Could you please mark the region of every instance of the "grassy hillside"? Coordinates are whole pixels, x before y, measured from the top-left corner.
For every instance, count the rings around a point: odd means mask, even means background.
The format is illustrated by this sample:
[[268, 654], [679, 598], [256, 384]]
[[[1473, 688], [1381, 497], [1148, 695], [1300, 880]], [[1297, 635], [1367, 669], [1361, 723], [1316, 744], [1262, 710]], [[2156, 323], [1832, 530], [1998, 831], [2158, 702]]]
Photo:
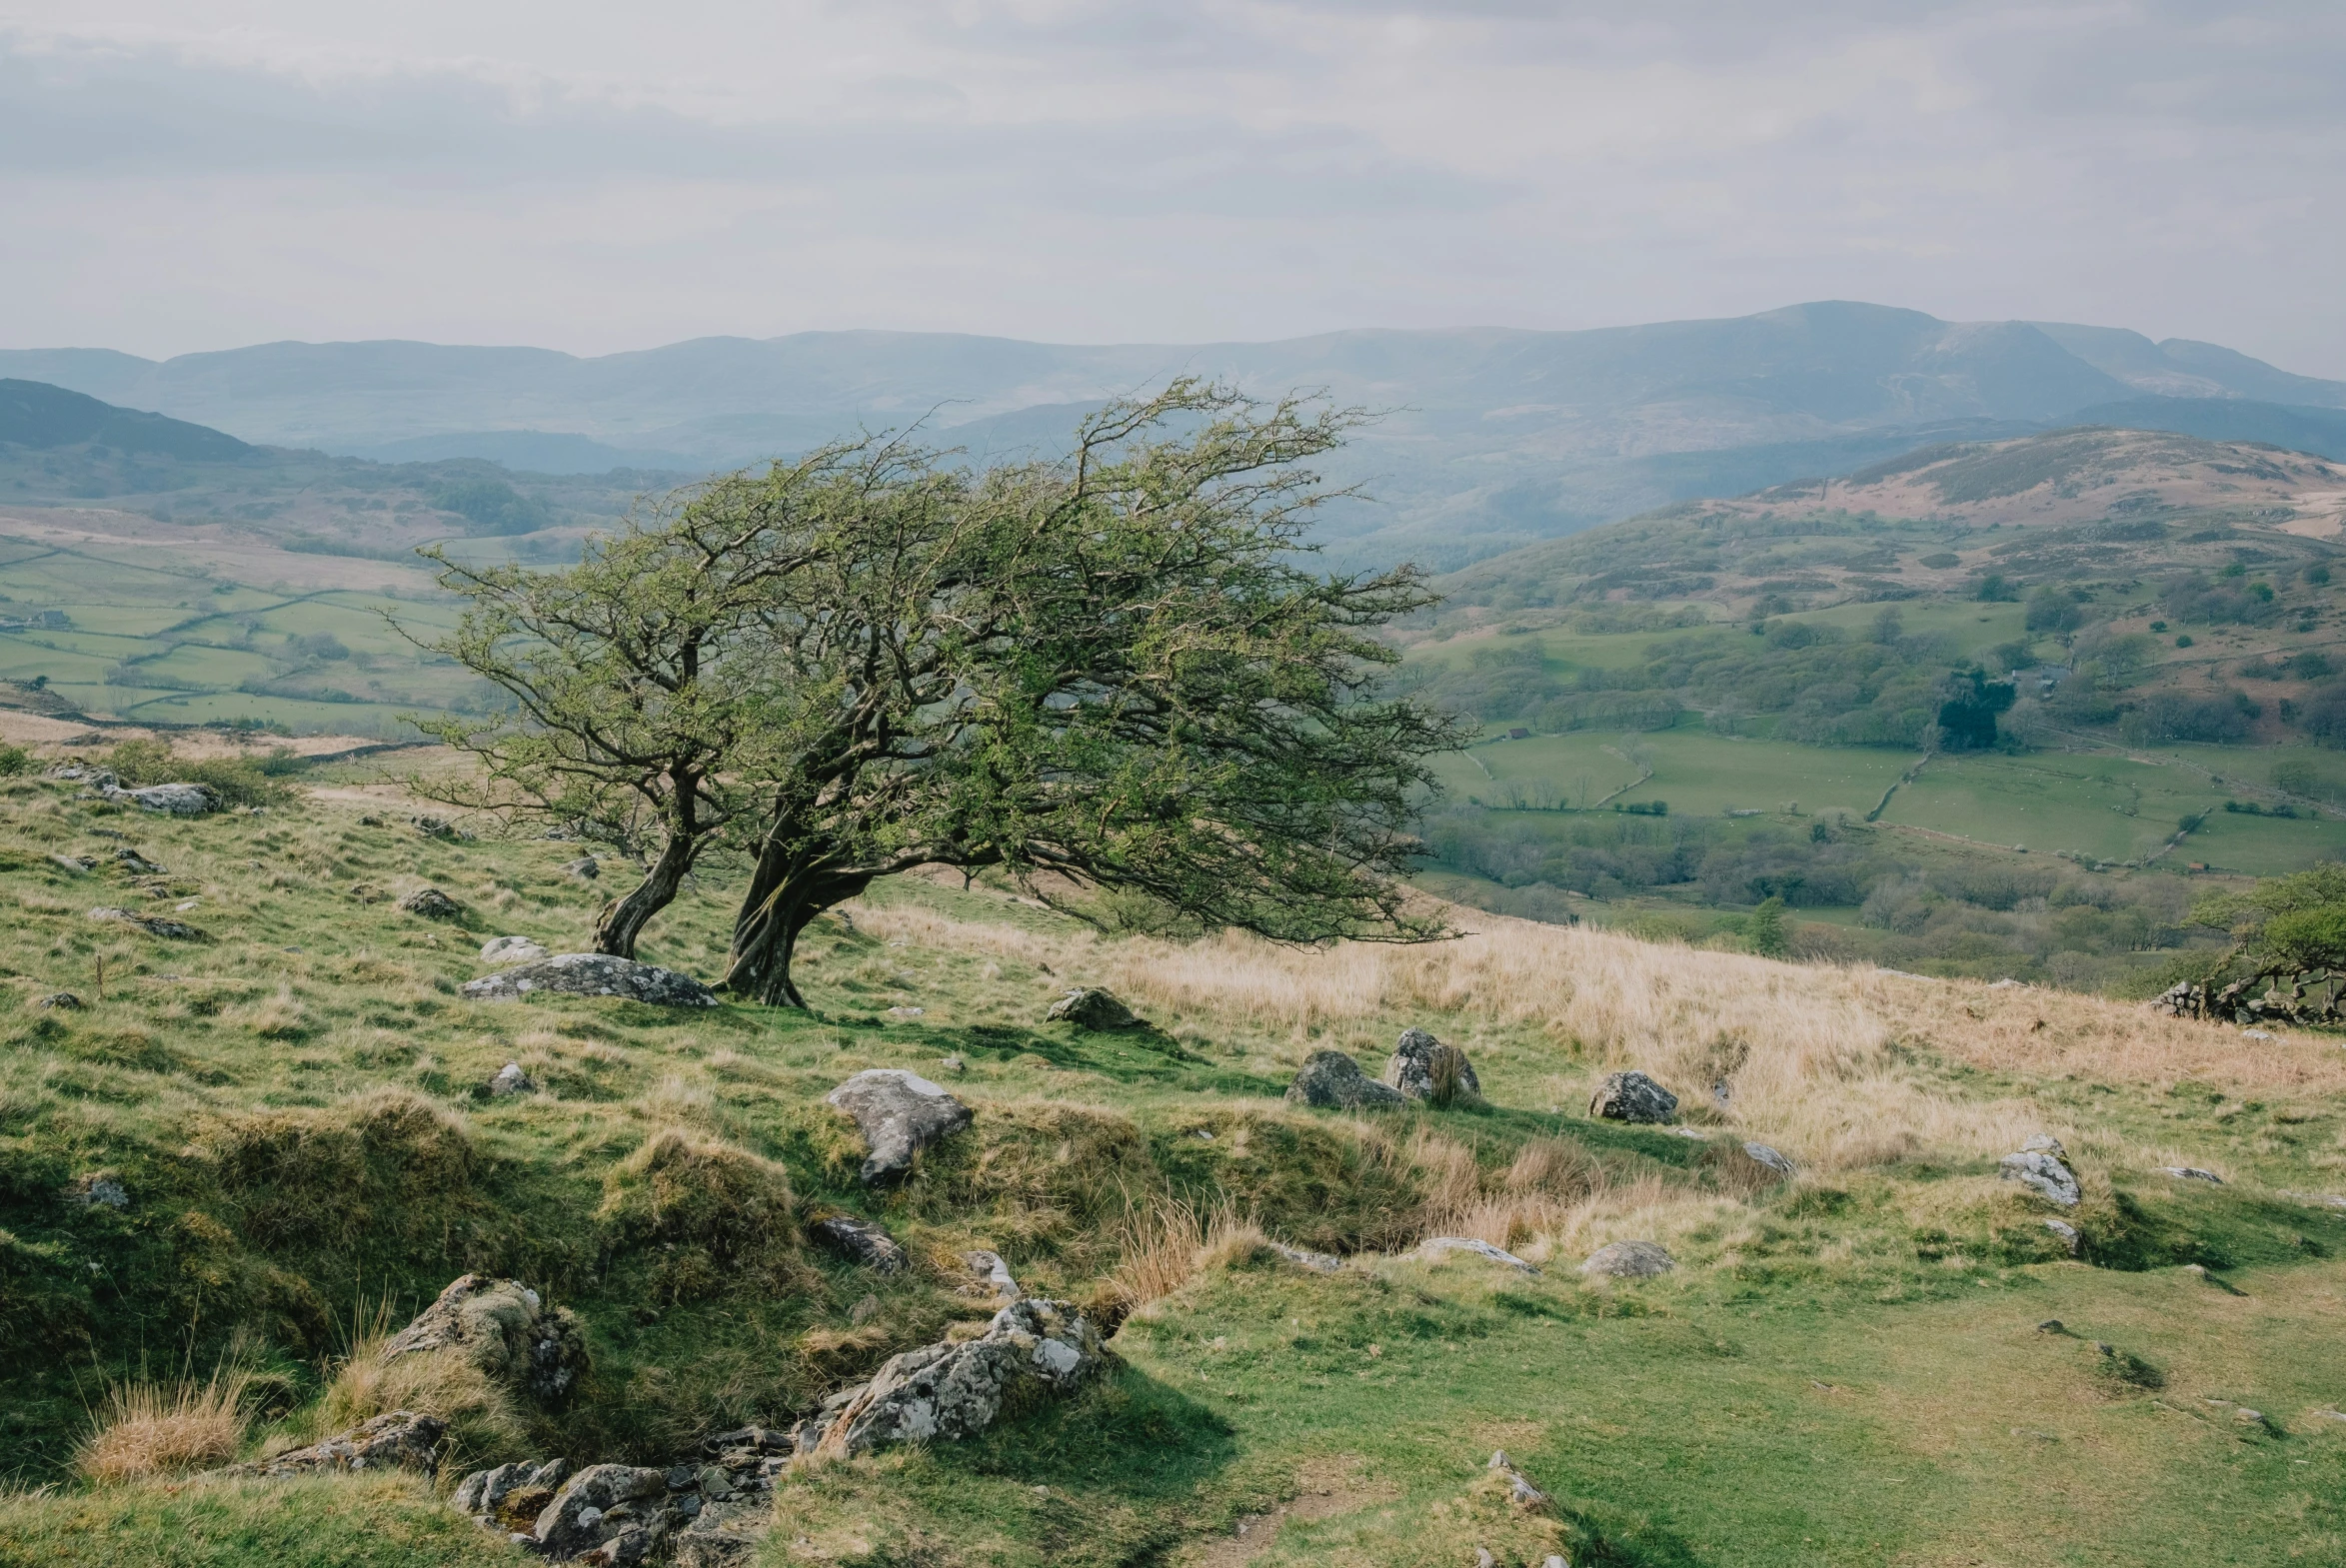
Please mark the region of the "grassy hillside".
[[[1505, 1562], [1740, 1564], [2330, 1560], [2346, 1550], [2346, 1429], [2334, 1342], [2346, 1230], [2346, 1061], [2325, 1038], [2258, 1039], [2081, 995], [1763, 959], [1472, 914], [1462, 939], [1412, 949], [1102, 936], [987, 886], [890, 881], [810, 938], [807, 1014], [733, 1004], [682, 1014], [606, 999], [474, 1004], [455, 993], [491, 934], [578, 945], [599, 893], [561, 870], [576, 846], [537, 839], [423, 837], [385, 798], [293, 794], [260, 812], [158, 820], [28, 777], [0, 784], [0, 883], [18, 930], [0, 980], [0, 1563], [492, 1563], [524, 1560], [407, 1480], [85, 1483], [72, 1455], [111, 1386], [249, 1374], [247, 1452], [312, 1436], [355, 1397], [344, 1359], [467, 1267], [515, 1274], [581, 1314], [596, 1361], [579, 1400], [555, 1413], [475, 1401], [457, 1410], [465, 1465], [544, 1454], [665, 1461], [716, 1429], [785, 1418], [896, 1352], [983, 1316], [957, 1256], [989, 1246], [1029, 1285], [1119, 1321], [1117, 1375], [1073, 1404], [1020, 1414], [981, 1439], [789, 1472], [762, 1563], [1467, 1563], [1480, 1545]], [[1472, 1054], [1482, 1100], [1368, 1117], [1307, 1111], [1277, 1097], [1307, 1051], [1344, 1048], [1373, 1070], [1403, 1025], [1426, 1026]], [[861, 1140], [821, 1095], [871, 1064], [937, 1075], [978, 1114], [896, 1190], [860, 1189]], [[2065, 1143], [2086, 1187], [2074, 1259], [1995, 1160], [2041, 1131]], [[654, 928], [644, 956], [707, 976], [721, 954], [732, 890], [716, 868]], [[1693, 1137], [1585, 1118], [1592, 1078], [1634, 1064], [1680, 1092]], [[877, 1217], [915, 1252], [908, 1275], [875, 1277], [810, 1244], [801, 1225], [825, 1206]], [[1106, 983], [1154, 1024], [1107, 1035], [1037, 1021], [1057, 990]], [[1575, 1266], [1597, 1244], [1631, 1237], [1665, 1244], [1680, 1266], [1656, 1280], [1584, 1282]], [[1544, 1516], [1505, 1508], [1480, 1468], [1502, 1446], [1558, 1504]], [[1478, 1235], [1543, 1270], [1409, 1255], [1428, 1234]], [[171, 942], [87, 916], [93, 905], [169, 913], [210, 938]], [[1335, 1276], [1303, 1273], [1254, 1246], [1249, 1228], [1351, 1259]], [[428, 881], [466, 905], [461, 925], [401, 913], [396, 897]], [[1788, 1152], [1801, 1173], [1781, 1182], [1739, 1152], [1748, 1137]], [[512, 1059], [538, 1089], [493, 1099], [486, 1081]], [[78, 1201], [111, 1179], [126, 1205]], [[165, 869], [117, 870], [123, 846]]]
[[[2338, 854], [2346, 782], [2346, 580], [2335, 573], [2346, 470], [2300, 453], [2151, 433], [2087, 429], [2011, 442], [1930, 449], [1850, 475], [1674, 509], [1491, 561], [1442, 582], [1449, 599], [1409, 634], [1401, 684], [1481, 719], [1484, 741], [1447, 767], [1448, 804], [1428, 825], [1439, 886], [1488, 906], [1545, 918], [1657, 919], [1688, 936], [1734, 939], [1737, 914], [1776, 894], [1817, 922], [1809, 948], [1946, 973], [2007, 974], [2124, 989], [2155, 984], [2189, 956], [2186, 876], [2266, 875]], [[1668, 821], [1616, 813], [1662, 803]]]

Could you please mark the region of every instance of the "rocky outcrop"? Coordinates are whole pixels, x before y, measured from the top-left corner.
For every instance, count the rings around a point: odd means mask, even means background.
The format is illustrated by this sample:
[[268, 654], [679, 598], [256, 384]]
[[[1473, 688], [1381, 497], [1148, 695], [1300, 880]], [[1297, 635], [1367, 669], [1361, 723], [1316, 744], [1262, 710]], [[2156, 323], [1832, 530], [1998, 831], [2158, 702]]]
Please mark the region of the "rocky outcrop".
[[192, 783], [170, 783], [128, 789], [117, 786], [109, 776], [102, 776], [95, 791], [103, 798], [135, 805], [142, 809], [173, 815], [192, 816], [206, 814], [219, 808], [220, 798], [209, 786]]
[[129, 910], [113, 907], [96, 907], [87, 912], [91, 920], [115, 921], [127, 924], [150, 935], [165, 939], [204, 942], [212, 940], [209, 934], [184, 922], [158, 916], [143, 915]]
[[1771, 1146], [1755, 1141], [1745, 1141], [1742, 1146], [1744, 1154], [1753, 1161], [1786, 1178], [1796, 1175], [1796, 1168], [1790, 1158]]
[[42, 996], [35, 1004], [37, 1008], [61, 1010], [81, 1010], [85, 1008], [85, 1002], [77, 994], [67, 991], [59, 991]]
[[1116, 1030], [1139, 1026], [1142, 1021], [1122, 1000], [1102, 988], [1079, 987], [1069, 991], [1050, 1006], [1045, 1015], [1047, 1021], [1067, 1021], [1083, 1028], [1097, 1030]]
[[919, 1150], [970, 1125], [971, 1111], [940, 1085], [907, 1069], [871, 1069], [856, 1074], [831, 1092], [826, 1102], [854, 1118], [866, 1141], [869, 1153], [859, 1173], [867, 1186], [895, 1179], [910, 1169]]
[[1487, 1470], [1498, 1473], [1508, 1482], [1509, 1501], [1514, 1508], [1525, 1512], [1537, 1512], [1545, 1509], [1550, 1501], [1549, 1495], [1532, 1484], [1502, 1449], [1494, 1451], [1486, 1465]]
[[370, 1471], [405, 1468], [429, 1477], [436, 1476], [448, 1423], [436, 1416], [395, 1410], [373, 1418], [311, 1446], [286, 1452], [250, 1465], [233, 1467], [227, 1474], [283, 1477], [330, 1471]]
[[486, 962], [501, 964], [539, 961], [551, 956], [549, 950], [532, 938], [519, 935], [502, 935], [491, 939], [480, 949], [480, 956]]
[[771, 1524], [773, 1480], [792, 1450], [789, 1433], [749, 1427], [713, 1437], [703, 1446], [707, 1455], [661, 1468], [601, 1464], [572, 1474], [564, 1459], [507, 1465], [470, 1474], [450, 1498], [456, 1508], [530, 1552], [553, 1561], [632, 1565], [662, 1556], [683, 1568], [735, 1568], [748, 1562]]
[[1596, 1117], [1640, 1124], [1668, 1124], [1675, 1119], [1679, 1101], [1676, 1096], [1641, 1071], [1629, 1070], [1608, 1074], [1598, 1082], [1589, 1102], [1589, 1114]]
[[882, 1273], [896, 1273], [905, 1269], [910, 1259], [906, 1250], [879, 1225], [845, 1214], [831, 1214], [815, 1220], [808, 1227], [815, 1238], [858, 1263]]
[[2062, 1207], [2076, 1207], [2081, 1195], [2077, 1178], [2064, 1163], [2058, 1143], [2044, 1139], [2050, 1148], [2029, 1148], [2004, 1156], [1999, 1163], [1999, 1176], [2005, 1180], [2018, 1182], [2040, 1196]]
[[462, 918], [465, 909], [458, 901], [436, 887], [425, 886], [399, 900], [398, 907], [407, 912], [435, 920], [457, 920]]
[[537, 1520], [570, 1472], [566, 1460], [558, 1459], [511, 1463], [472, 1473], [461, 1482], [451, 1497], [452, 1506], [487, 1527], [501, 1529], [512, 1535], [533, 1532]]
[[1540, 1272], [1535, 1266], [1507, 1251], [1477, 1238], [1444, 1236], [1426, 1239], [1417, 1249], [1418, 1255], [1431, 1261], [1456, 1252], [1465, 1252], [1512, 1267], [1524, 1273], [1535, 1274]]
[[1445, 1103], [1459, 1092], [1479, 1096], [1479, 1081], [1463, 1050], [1443, 1043], [1426, 1030], [1412, 1027], [1402, 1032], [1382, 1074], [1382, 1082], [1412, 1100]]
[[986, 1430], [1006, 1406], [1069, 1395], [1106, 1370], [1112, 1359], [1095, 1327], [1068, 1303], [1031, 1298], [1002, 1307], [982, 1336], [962, 1343], [936, 1343], [890, 1359], [870, 1381], [836, 1394], [794, 1434], [799, 1453], [859, 1454], [899, 1443], [957, 1440]]
[[1022, 1299], [1024, 1293], [1004, 1259], [993, 1250], [979, 1249], [966, 1252], [962, 1258], [974, 1277], [974, 1288], [977, 1293], [990, 1293], [1002, 1304], [1014, 1303]]
[[521, 965], [467, 983], [461, 993], [475, 1000], [516, 999], [537, 992], [594, 996], [616, 996], [658, 1005], [704, 1007], [717, 1005], [715, 993], [691, 977], [666, 968], [603, 954], [571, 953]]
[[1629, 1240], [1612, 1243], [1600, 1248], [1584, 1261], [1580, 1270], [1583, 1275], [1637, 1278], [1658, 1276], [1675, 1268], [1675, 1261], [1663, 1247], [1647, 1241]]
[[647, 1560], [670, 1530], [668, 1473], [660, 1469], [613, 1464], [589, 1466], [566, 1480], [538, 1516], [530, 1533], [538, 1553], [556, 1561], [586, 1559], [616, 1564], [634, 1564]]
[[1366, 1076], [1351, 1056], [1344, 1052], [1330, 1049], [1312, 1052], [1300, 1066], [1284, 1095], [1288, 1101], [1323, 1108], [1365, 1108], [1402, 1105], [1408, 1102], [1400, 1091]]
[[581, 1324], [568, 1309], [545, 1307], [538, 1293], [516, 1281], [469, 1273], [458, 1278], [378, 1352], [386, 1362], [403, 1355], [453, 1349], [490, 1376], [548, 1406], [560, 1405], [573, 1393], [589, 1367], [589, 1353]]

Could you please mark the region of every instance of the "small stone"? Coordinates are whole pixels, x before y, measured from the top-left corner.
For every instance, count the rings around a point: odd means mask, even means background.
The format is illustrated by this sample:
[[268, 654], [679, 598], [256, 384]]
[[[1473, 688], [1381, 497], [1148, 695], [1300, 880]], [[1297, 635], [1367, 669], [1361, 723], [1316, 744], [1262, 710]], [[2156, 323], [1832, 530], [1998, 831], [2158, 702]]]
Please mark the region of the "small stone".
[[36, 1004], [39, 1008], [62, 1010], [82, 1010], [86, 1005], [79, 996], [69, 991], [59, 991], [42, 996]]
[[587, 855], [566, 863], [562, 868], [566, 873], [581, 880], [594, 880], [600, 876], [600, 863], [595, 857]]
[[886, 1016], [902, 1021], [925, 1016], [925, 1008], [915, 1005], [896, 1005], [886, 1010]]
[[2160, 1173], [2179, 1179], [2193, 1180], [2220, 1185], [2225, 1184], [2222, 1177], [2211, 1171], [2195, 1167], [2181, 1166], [2159, 1167]]
[[1411, 1100], [1430, 1101], [1460, 1092], [1479, 1096], [1479, 1081], [1463, 1051], [1440, 1041], [1427, 1030], [1413, 1027], [1402, 1031], [1382, 1074], [1382, 1081]]
[[112, 1176], [96, 1176], [83, 1179], [76, 1189], [77, 1200], [86, 1206], [103, 1206], [119, 1210], [128, 1207], [129, 1196], [123, 1182]]
[[2278, 1036], [2268, 1031], [2251, 1027], [2242, 1029], [2241, 1033], [2244, 1038], [2267, 1041], [2275, 1040]]
[[552, 955], [547, 948], [530, 937], [519, 935], [502, 935], [491, 939], [481, 947], [480, 956], [485, 961], [498, 964], [539, 961]]
[[2001, 1179], [2017, 1181], [2043, 1197], [2063, 1207], [2075, 1207], [2080, 1200], [2080, 1188], [2075, 1176], [2056, 1155], [2048, 1152], [2026, 1150], [2004, 1156], [1999, 1165]]
[[1580, 1266], [1582, 1274], [1632, 1278], [1653, 1277], [1672, 1270], [1676, 1265], [1670, 1254], [1657, 1244], [1639, 1239], [1612, 1243], [1597, 1250]]
[[985, 1286], [990, 1287], [1004, 1303], [1015, 1303], [1023, 1299], [1023, 1291], [999, 1254], [990, 1250], [979, 1249], [964, 1253], [964, 1260], [971, 1270]]
[[1400, 1091], [1365, 1075], [1351, 1056], [1341, 1050], [1325, 1049], [1311, 1053], [1300, 1066], [1284, 1095], [1288, 1101], [1317, 1107], [1353, 1109], [1405, 1105], [1408, 1100]]
[[2069, 1253], [2074, 1256], [2080, 1252], [2082, 1241], [2080, 1232], [2073, 1226], [2059, 1219], [2046, 1217], [2042, 1222], [2045, 1228], [2063, 1243]]
[[1745, 1155], [1755, 1162], [1787, 1178], [1796, 1175], [1796, 1168], [1788, 1157], [1771, 1146], [1754, 1141], [1747, 1141], [1742, 1145]]
[[966, 1074], [967, 1068], [965, 1060], [958, 1052], [944, 1057], [940, 1063], [942, 1070], [955, 1075]]
[[91, 920], [118, 921], [160, 938], [206, 942], [212, 939], [200, 929], [179, 921], [161, 917], [144, 915], [120, 908], [98, 907], [87, 912]]
[[436, 887], [426, 886], [399, 900], [399, 907], [408, 912], [433, 920], [459, 920], [464, 912], [463, 905]]
[[488, 1093], [495, 1098], [535, 1092], [536, 1086], [517, 1062], [509, 1062], [488, 1080]]
[[2040, 1322], [2036, 1327], [2037, 1332], [2050, 1335], [2065, 1335], [2067, 1331], [2064, 1323], [2058, 1318], [2049, 1318]]
[[866, 1294], [851, 1307], [849, 1317], [851, 1324], [859, 1326], [874, 1317], [880, 1309], [880, 1303], [876, 1295]]
[[1629, 1070], [1608, 1074], [1597, 1084], [1589, 1102], [1589, 1114], [1604, 1119], [1646, 1124], [1666, 1124], [1674, 1120], [1679, 1103], [1677, 1097], [1641, 1071]]
[[2262, 1423], [2265, 1419], [2262, 1412], [2242, 1405], [2234, 1413], [2235, 1420], [2243, 1424], [2255, 1424]]
[[1417, 1251], [1419, 1256], [1430, 1261], [1454, 1252], [1462, 1251], [1504, 1264], [1524, 1273], [1535, 1274], [1539, 1272], [1536, 1267], [1515, 1255], [1478, 1238], [1444, 1236], [1430, 1238], [1420, 1243]]
[[218, 808], [220, 797], [206, 785], [189, 783], [169, 783], [133, 789], [121, 789], [108, 779], [98, 785], [98, 792], [104, 798], [132, 803], [143, 809], [173, 815], [202, 815]]
[[879, 1225], [845, 1214], [831, 1214], [815, 1221], [808, 1227], [814, 1236], [855, 1261], [883, 1273], [902, 1272], [910, 1261], [906, 1250]]
[[1136, 1027], [1142, 1021], [1125, 1003], [1108, 991], [1090, 987], [1079, 987], [1069, 991], [1052, 1004], [1046, 1013], [1046, 1021], [1066, 1021], [1090, 1030], [1116, 1030]]
[[882, 1068], [857, 1073], [830, 1093], [825, 1102], [853, 1117], [865, 1137], [869, 1152], [860, 1176], [868, 1187], [908, 1172], [919, 1150], [969, 1125], [973, 1116], [967, 1107], [936, 1083], [908, 1070]]

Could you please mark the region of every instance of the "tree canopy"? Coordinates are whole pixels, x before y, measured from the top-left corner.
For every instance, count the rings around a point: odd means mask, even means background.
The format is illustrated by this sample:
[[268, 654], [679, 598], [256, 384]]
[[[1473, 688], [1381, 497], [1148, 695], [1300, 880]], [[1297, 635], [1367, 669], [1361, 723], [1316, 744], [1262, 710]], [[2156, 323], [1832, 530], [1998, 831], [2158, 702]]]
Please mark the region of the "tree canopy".
[[1372, 634], [1382, 622], [1430, 602], [1416, 571], [1324, 576], [1309, 569], [1303, 526], [1332, 495], [1307, 463], [1337, 445], [1358, 416], [1290, 400], [1261, 404], [1220, 386], [1185, 380], [1147, 400], [1116, 403], [1082, 423], [1067, 457], [980, 470], [906, 439], [857, 442], [707, 486], [557, 573], [446, 566], [445, 581], [475, 604], [444, 650], [515, 695], [517, 710], [490, 721], [445, 721], [436, 732], [483, 757], [490, 781], [519, 808], [601, 822], [635, 809], [656, 822], [663, 844], [643, 885], [606, 910], [604, 950], [624, 951], [708, 843], [738, 845], [751, 863], [724, 984], [757, 999], [798, 1004], [790, 957], [807, 922], [882, 876], [924, 864], [1002, 868], [1040, 899], [1085, 915], [1097, 889], [1138, 892], [1199, 922], [1301, 941], [1337, 934], [1404, 940], [1436, 933], [1401, 886], [1415, 807], [1433, 788], [1425, 758], [1461, 740], [1452, 722], [1377, 687], [1393, 656]]

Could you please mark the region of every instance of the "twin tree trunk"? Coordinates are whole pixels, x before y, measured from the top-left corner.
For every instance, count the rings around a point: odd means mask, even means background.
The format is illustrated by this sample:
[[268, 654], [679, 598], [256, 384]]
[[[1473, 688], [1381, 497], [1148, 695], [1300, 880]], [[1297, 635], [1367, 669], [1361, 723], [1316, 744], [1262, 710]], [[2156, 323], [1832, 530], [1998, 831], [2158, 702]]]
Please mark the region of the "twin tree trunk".
[[791, 978], [791, 965], [799, 933], [822, 911], [861, 894], [878, 873], [870, 869], [843, 867], [789, 848], [771, 834], [762, 846], [736, 925], [727, 971], [718, 988], [762, 1003], [804, 1008], [807, 1003]]

